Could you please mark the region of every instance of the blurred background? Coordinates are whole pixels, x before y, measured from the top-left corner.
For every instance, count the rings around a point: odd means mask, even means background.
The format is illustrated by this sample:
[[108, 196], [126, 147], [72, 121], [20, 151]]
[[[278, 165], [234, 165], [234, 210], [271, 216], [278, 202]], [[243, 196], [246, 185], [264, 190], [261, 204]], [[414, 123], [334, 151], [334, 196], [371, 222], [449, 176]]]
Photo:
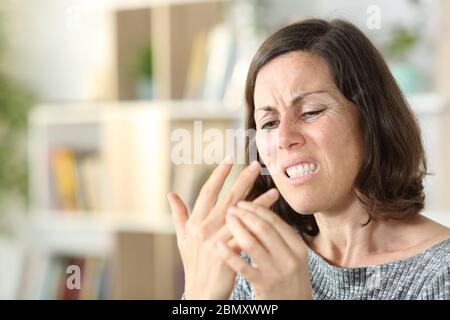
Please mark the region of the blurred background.
[[[431, 172], [426, 181], [427, 203], [425, 213], [450, 227], [450, 141], [450, 118], [449, 114], [450, 78], [450, 2], [443, 0], [398, 0], [394, 1], [328, 0], [224, 0], [220, 1], [180, 0], [1, 0], [0, 8], [0, 299], [177, 299], [182, 295], [183, 275], [166, 198], [168, 190], [177, 191], [191, 208], [198, 191], [214, 164], [201, 161], [209, 151], [218, 160], [230, 149], [236, 153], [243, 148], [243, 140], [233, 136], [225, 145], [221, 139], [229, 128], [243, 128], [243, 89], [248, 65], [257, 47], [266, 36], [288, 23], [311, 17], [348, 19], [362, 29], [381, 51], [419, 120], [422, 130]], [[180, 140], [173, 133], [177, 128], [194, 139], [185, 157], [195, 159], [192, 163], [173, 163], [175, 147]], [[202, 134], [209, 130], [209, 138]]]

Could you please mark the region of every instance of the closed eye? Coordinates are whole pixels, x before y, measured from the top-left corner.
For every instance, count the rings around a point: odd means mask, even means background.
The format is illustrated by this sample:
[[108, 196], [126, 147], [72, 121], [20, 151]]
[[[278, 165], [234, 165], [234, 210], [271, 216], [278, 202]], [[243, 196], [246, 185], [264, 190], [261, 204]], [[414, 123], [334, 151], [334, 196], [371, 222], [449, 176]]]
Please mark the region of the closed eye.
[[324, 109], [320, 110], [314, 111], [304, 113], [301, 115], [302, 119], [309, 119], [314, 118], [318, 116], [323, 113]]
[[261, 127], [261, 129], [274, 129], [277, 125], [280, 122], [277, 120], [275, 121], [271, 121], [264, 123]]

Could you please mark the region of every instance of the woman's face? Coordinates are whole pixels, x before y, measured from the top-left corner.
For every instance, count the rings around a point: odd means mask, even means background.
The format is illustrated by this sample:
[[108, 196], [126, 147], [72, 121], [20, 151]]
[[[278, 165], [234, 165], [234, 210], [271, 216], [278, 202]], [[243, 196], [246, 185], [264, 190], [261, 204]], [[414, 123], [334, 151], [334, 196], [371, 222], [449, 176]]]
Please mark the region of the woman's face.
[[275, 59], [264, 66], [257, 75], [254, 94], [257, 148], [261, 158], [266, 165], [280, 193], [295, 211], [302, 213], [311, 213], [343, 209], [353, 198], [353, 188], [355, 179], [360, 167], [362, 146], [358, 123], [358, 114], [355, 106], [342, 95], [336, 86], [322, 58], [303, 52], [291, 52]]

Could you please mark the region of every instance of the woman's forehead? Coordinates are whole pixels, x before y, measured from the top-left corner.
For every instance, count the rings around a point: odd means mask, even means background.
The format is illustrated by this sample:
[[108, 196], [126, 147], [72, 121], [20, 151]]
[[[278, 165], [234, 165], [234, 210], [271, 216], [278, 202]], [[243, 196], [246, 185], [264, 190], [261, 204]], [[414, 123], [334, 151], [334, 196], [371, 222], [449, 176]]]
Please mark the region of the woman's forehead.
[[321, 91], [325, 91], [331, 93], [335, 91], [336, 87], [326, 65], [320, 57], [310, 54], [302, 52], [291, 52], [291, 53], [278, 57], [271, 61], [261, 69], [256, 78], [254, 95], [255, 101], [255, 106], [266, 103], [278, 98], [290, 101], [299, 95], [310, 92]]

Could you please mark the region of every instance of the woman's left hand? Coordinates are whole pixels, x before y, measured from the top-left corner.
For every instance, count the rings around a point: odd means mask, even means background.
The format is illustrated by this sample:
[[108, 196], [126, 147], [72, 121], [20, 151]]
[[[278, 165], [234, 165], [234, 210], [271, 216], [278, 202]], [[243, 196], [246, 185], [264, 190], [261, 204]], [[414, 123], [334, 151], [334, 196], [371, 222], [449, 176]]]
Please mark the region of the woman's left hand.
[[[226, 244], [220, 241], [217, 245], [220, 255], [231, 268], [246, 278], [251, 282], [254, 293], [256, 299], [312, 299], [312, 293], [308, 270], [307, 247], [303, 240], [295, 230], [282, 220], [276, 213], [253, 202], [241, 201], [236, 207], [232, 207], [228, 210], [227, 219], [227, 224], [237, 243], [252, 260], [251, 265], [246, 262]], [[273, 192], [277, 192], [275, 188]]]

